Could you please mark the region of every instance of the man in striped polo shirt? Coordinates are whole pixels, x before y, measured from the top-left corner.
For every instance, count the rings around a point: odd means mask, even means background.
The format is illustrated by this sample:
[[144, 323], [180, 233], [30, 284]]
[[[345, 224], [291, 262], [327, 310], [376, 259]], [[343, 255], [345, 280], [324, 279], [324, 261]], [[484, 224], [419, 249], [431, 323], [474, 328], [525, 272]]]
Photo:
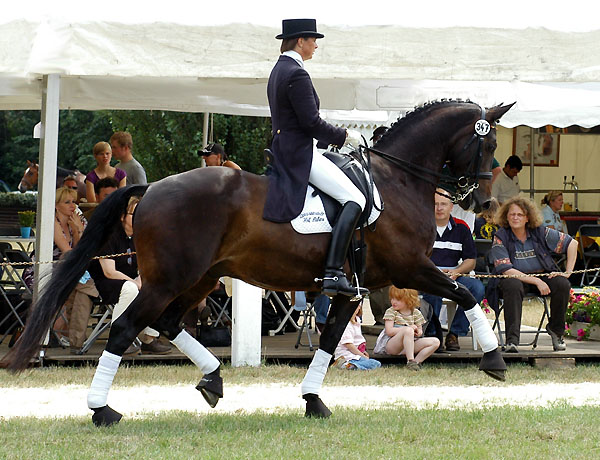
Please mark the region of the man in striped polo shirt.
[[[440, 194], [448, 195], [444, 190], [438, 189], [435, 195], [435, 217], [437, 229], [436, 240], [433, 247], [431, 258], [438, 268], [444, 272], [452, 279], [464, 285], [476, 299], [478, 303], [482, 302], [485, 293], [483, 284], [478, 279], [462, 276], [474, 270], [477, 253], [471, 232], [468, 226], [464, 221], [450, 217], [453, 206], [451, 200]], [[469, 328], [469, 322], [462, 307], [458, 306], [453, 320], [445, 340], [446, 351], [456, 351], [460, 349], [458, 337], [467, 335]], [[442, 298], [428, 294], [423, 294], [423, 298], [432, 305], [435, 313], [439, 316], [442, 304]]]

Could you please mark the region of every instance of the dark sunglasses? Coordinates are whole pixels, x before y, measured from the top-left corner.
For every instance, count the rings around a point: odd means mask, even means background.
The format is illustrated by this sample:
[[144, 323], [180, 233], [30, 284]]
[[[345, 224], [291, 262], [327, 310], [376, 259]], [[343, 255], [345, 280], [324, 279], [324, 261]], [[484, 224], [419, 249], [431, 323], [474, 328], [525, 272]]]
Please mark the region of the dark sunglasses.
[[78, 190], [78, 186], [65, 186], [68, 188], [74, 190]]

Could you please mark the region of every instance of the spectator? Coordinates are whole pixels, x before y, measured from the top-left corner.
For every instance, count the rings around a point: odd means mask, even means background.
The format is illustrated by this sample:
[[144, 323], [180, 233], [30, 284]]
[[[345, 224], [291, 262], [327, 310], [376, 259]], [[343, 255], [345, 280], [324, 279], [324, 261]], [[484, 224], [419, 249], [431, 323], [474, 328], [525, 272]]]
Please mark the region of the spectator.
[[375, 369], [381, 366], [380, 362], [371, 358], [366, 350], [366, 341], [361, 331], [361, 327], [362, 305], [360, 303], [352, 316], [350, 321], [346, 327], [334, 353], [335, 362], [334, 366], [346, 369], [357, 370], [368, 370]]
[[[435, 197], [435, 219], [437, 227], [436, 240], [434, 244], [431, 259], [439, 269], [446, 273], [450, 278], [464, 285], [480, 304], [485, 294], [483, 284], [477, 279], [463, 276], [475, 268], [477, 253], [471, 232], [466, 224], [457, 222], [451, 215], [453, 204], [449, 199], [436, 192]], [[458, 351], [460, 347], [457, 337], [467, 335], [469, 328], [469, 322], [462, 307], [458, 305], [453, 320], [445, 340], [445, 346], [448, 351]], [[435, 315], [439, 318], [443, 298], [425, 293], [423, 297], [433, 308]], [[433, 328], [429, 327], [426, 334], [433, 335]], [[437, 192], [444, 193], [439, 188]]]
[[[77, 353], [81, 348], [86, 338], [86, 331], [92, 306], [92, 297], [98, 297], [98, 292], [87, 272], [79, 281], [68, 298], [63, 308], [64, 315], [60, 315], [54, 326], [62, 346], [69, 345], [71, 353]], [[53, 260], [59, 259], [77, 245], [84, 229], [84, 222], [76, 212], [76, 205], [77, 191], [67, 187], [62, 187], [56, 190], [55, 205], [55, 214]], [[67, 327], [64, 321], [65, 317], [68, 322], [68, 337], [61, 337], [60, 331]]]
[[[101, 203], [109, 194], [117, 190], [119, 184], [115, 178], [111, 177], [105, 177], [94, 184], [94, 191], [96, 196], [96, 200], [97, 204]], [[85, 218], [89, 221], [91, 218], [97, 206], [93, 206], [84, 213]]]
[[389, 127], [383, 126], [378, 126], [373, 132], [373, 134], [370, 140], [372, 141], [372, 145], [375, 145], [382, 136], [387, 132], [388, 128]]
[[495, 157], [494, 157], [492, 161], [492, 165], [491, 169], [492, 175], [492, 185], [502, 171], [502, 169], [499, 162], [497, 161]]
[[110, 162], [112, 157], [112, 151], [110, 146], [107, 142], [101, 141], [94, 145], [93, 154], [98, 165], [86, 175], [86, 198], [89, 204], [97, 202], [94, 186], [99, 180], [108, 177], [113, 177], [118, 181], [119, 187], [124, 187], [126, 184], [126, 173], [124, 170], [110, 166]]
[[[563, 338], [565, 327], [566, 312], [571, 287], [567, 277], [573, 269], [577, 255], [577, 242], [568, 235], [542, 225], [541, 213], [532, 201], [524, 198], [514, 197], [502, 205], [495, 220], [500, 227], [494, 237], [491, 255], [494, 265], [494, 273], [498, 274], [523, 276], [518, 278], [491, 279], [488, 285], [488, 300], [491, 306], [497, 310], [497, 298], [500, 293], [504, 300], [504, 315], [506, 326], [506, 352], [518, 353], [523, 297], [528, 291], [550, 296], [550, 317], [546, 330], [551, 337], [554, 351], [566, 350]], [[566, 273], [540, 277], [522, 275], [558, 272], [558, 268], [549, 253], [567, 254]]]
[[504, 167], [492, 185], [492, 196], [496, 198], [501, 206], [506, 200], [507, 200], [519, 194], [520, 192], [520, 188], [518, 182], [518, 174], [522, 169], [523, 165], [521, 160], [517, 155], [512, 155], [506, 160]]
[[[112, 322], [116, 320], [127, 308], [136, 297], [142, 286], [142, 281], [138, 273], [137, 256], [133, 254], [127, 257], [118, 256], [91, 261], [90, 270], [104, 303], [115, 304], [113, 311]], [[103, 255], [109, 255], [135, 252], [133, 241], [133, 213], [139, 201], [139, 197], [132, 197], [121, 219], [121, 225], [118, 225], [103, 249]], [[147, 327], [142, 332], [140, 338], [142, 342], [141, 353], [163, 354], [171, 352], [171, 346], [161, 344], [158, 340], [159, 332]], [[139, 353], [139, 349], [133, 343], [124, 354]]]
[[499, 204], [497, 200], [492, 197], [488, 208], [477, 215], [475, 222], [475, 229], [473, 233], [476, 239], [485, 239], [492, 240], [494, 235], [498, 228], [498, 225], [494, 221], [494, 217], [499, 208]]
[[[426, 322], [418, 307], [420, 303], [417, 291], [409, 289], [402, 289], [392, 286], [390, 290], [391, 307], [387, 309], [384, 316], [385, 328], [378, 336], [374, 350], [374, 354], [404, 355], [408, 358], [406, 367], [410, 370], [417, 371], [421, 369], [421, 364], [439, 348], [441, 342], [435, 337], [423, 337], [422, 325]], [[418, 352], [415, 358], [414, 352]]]
[[241, 169], [237, 164], [230, 160], [228, 158], [226, 154], [222, 145], [217, 143], [210, 144], [203, 150], [198, 151], [198, 154], [203, 156], [207, 166], [221, 166], [228, 167], [234, 169], [240, 170]]
[[561, 219], [559, 212], [562, 209], [564, 200], [562, 191], [556, 190], [546, 194], [542, 200], [542, 208], [543, 226], [557, 230], [563, 233], [568, 233], [566, 222]]
[[115, 166], [125, 171], [127, 175], [126, 181], [126, 185], [142, 184], [141, 185], [147, 184], [146, 172], [140, 163], [132, 155], [133, 143], [132, 138], [129, 132], [118, 131], [113, 134], [110, 139], [110, 145], [116, 159], [120, 161]]

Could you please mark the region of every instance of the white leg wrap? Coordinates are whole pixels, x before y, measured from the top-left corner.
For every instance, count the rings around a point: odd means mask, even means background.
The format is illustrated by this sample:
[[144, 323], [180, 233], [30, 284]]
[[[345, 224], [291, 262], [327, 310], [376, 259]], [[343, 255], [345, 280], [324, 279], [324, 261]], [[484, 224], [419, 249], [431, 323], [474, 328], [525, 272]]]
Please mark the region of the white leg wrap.
[[99, 408], [106, 405], [108, 393], [121, 361], [121, 357], [108, 352], [104, 351], [101, 356], [88, 394], [87, 401], [89, 409]]
[[220, 364], [219, 360], [202, 345], [184, 330], [182, 330], [175, 339], [170, 342], [174, 345], [183, 353], [205, 374], [210, 373], [217, 369]]
[[497, 338], [492, 329], [487, 318], [483, 312], [479, 304], [477, 304], [469, 310], [465, 310], [466, 316], [470, 323], [477, 340], [483, 351], [484, 352], [494, 351], [498, 346]]
[[309, 394], [309, 393], [318, 395], [328, 368], [332, 355], [320, 349], [318, 349], [315, 354], [301, 385], [301, 391], [302, 395]]

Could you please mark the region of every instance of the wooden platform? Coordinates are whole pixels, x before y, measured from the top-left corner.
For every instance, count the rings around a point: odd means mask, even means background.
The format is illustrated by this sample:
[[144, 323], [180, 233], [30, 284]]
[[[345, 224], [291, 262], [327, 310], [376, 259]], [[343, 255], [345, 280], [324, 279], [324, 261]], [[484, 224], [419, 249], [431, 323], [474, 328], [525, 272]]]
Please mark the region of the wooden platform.
[[[518, 354], [503, 353], [506, 362], [527, 362], [534, 363], [536, 359], [551, 358], [573, 358], [578, 362], [600, 361], [600, 342], [590, 341], [579, 342], [573, 339], [566, 339], [567, 351], [554, 352], [548, 334], [544, 333], [540, 335], [537, 348], [521, 346]], [[313, 340], [314, 350], [309, 350], [306, 332], [302, 334], [301, 346], [295, 348], [298, 333], [288, 333], [271, 337], [267, 336], [262, 336], [262, 359], [268, 362], [286, 362], [309, 363], [318, 345], [318, 337], [314, 332], [310, 333]], [[75, 355], [70, 353], [68, 349], [56, 348], [45, 348], [43, 361], [36, 364], [44, 366], [51, 365], [68, 365], [95, 364], [106, 345], [106, 339], [99, 339], [85, 355]], [[432, 362], [478, 362], [482, 355], [481, 350], [473, 350], [471, 337], [459, 337], [461, 350], [457, 352], [436, 353], [427, 361]], [[165, 355], [146, 354], [123, 357], [123, 361], [132, 364], [184, 362], [189, 360], [173, 346], [173, 351]], [[376, 332], [373, 328], [365, 326], [364, 330], [367, 341], [367, 348], [371, 355], [385, 364], [404, 363], [405, 357], [394, 357], [371, 354], [377, 337], [369, 332]], [[212, 351], [215, 355], [225, 362], [231, 361], [231, 347], [213, 347]], [[8, 352], [7, 339], [0, 346], [0, 356], [4, 356]], [[530, 339], [523, 334], [522, 339]]]

